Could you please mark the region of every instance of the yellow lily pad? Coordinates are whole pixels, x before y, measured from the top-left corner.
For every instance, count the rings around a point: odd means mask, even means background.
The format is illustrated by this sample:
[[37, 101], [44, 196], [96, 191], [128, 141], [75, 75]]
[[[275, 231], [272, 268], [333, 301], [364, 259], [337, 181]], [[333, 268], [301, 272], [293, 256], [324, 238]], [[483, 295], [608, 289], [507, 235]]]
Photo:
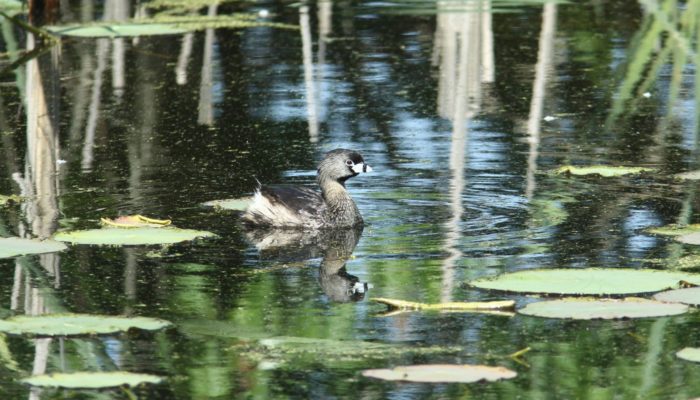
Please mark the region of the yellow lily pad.
[[173, 222], [169, 219], [165, 220], [154, 219], [140, 215], [133, 215], [129, 216], [121, 216], [114, 219], [102, 218], [100, 220], [103, 225], [111, 227], [124, 228], [149, 227], [161, 227], [170, 225]]

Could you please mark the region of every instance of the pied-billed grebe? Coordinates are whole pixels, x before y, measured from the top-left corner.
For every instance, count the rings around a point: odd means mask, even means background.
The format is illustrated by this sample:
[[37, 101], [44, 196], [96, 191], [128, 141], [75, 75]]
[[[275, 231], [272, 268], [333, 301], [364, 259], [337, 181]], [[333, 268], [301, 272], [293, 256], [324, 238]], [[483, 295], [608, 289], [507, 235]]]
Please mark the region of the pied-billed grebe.
[[242, 216], [242, 221], [247, 225], [253, 226], [307, 229], [343, 228], [363, 225], [363, 220], [356, 205], [345, 188], [345, 181], [364, 172], [369, 172], [373, 169], [364, 162], [363, 157], [355, 151], [344, 149], [336, 149], [327, 153], [318, 166], [317, 179], [321, 192], [305, 187], [279, 187], [261, 186], [255, 192], [252, 202]]

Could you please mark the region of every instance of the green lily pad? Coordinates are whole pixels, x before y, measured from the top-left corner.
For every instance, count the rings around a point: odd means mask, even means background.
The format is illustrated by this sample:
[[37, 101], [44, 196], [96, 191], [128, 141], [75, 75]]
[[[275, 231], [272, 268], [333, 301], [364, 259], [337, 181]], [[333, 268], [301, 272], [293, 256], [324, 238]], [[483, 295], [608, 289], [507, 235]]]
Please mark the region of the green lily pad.
[[682, 173], [675, 174], [674, 177], [685, 180], [700, 180], [700, 170], [696, 170], [692, 171], [689, 171]]
[[599, 175], [603, 177], [614, 177], [634, 174], [638, 174], [644, 172], [652, 172], [656, 170], [652, 168], [636, 167], [610, 166], [600, 165], [583, 167], [571, 166], [567, 165], [556, 169], [553, 172], [557, 174], [578, 175], [578, 176], [589, 175]]
[[700, 224], [682, 225], [672, 224], [666, 226], [651, 228], [647, 229], [646, 232], [653, 234], [669, 236], [679, 236], [696, 232], [700, 232]]
[[27, 239], [16, 237], [10, 237], [8, 238], [0, 238], [0, 258], [5, 258], [14, 257], [19, 255], [34, 254], [48, 253], [61, 251], [67, 249], [66, 245], [58, 241], [50, 240]]
[[60, 373], [37, 375], [22, 379], [21, 382], [34, 386], [45, 387], [53, 387], [75, 389], [100, 389], [127, 386], [133, 387], [144, 383], [157, 384], [164, 380], [160, 377], [155, 375], [125, 372], [117, 371], [119, 372], [88, 372], [66, 373]]
[[698, 348], [686, 347], [676, 353], [676, 356], [687, 361], [700, 362], [700, 348]]
[[195, 238], [212, 237], [216, 236], [215, 234], [207, 231], [202, 231], [169, 227], [156, 228], [150, 227], [140, 227], [128, 229], [109, 228], [75, 231], [68, 231], [60, 232], [54, 235], [54, 240], [76, 244], [109, 245], [137, 245], [160, 244], [168, 244], [194, 240]]
[[687, 281], [695, 284], [700, 283], [700, 274], [653, 270], [641, 270], [617, 268], [588, 268], [586, 269], [545, 269], [520, 271], [476, 280], [468, 283], [472, 286], [480, 288], [523, 293], [536, 293], [560, 295], [620, 295], [656, 292], [677, 287], [680, 281]]
[[652, 297], [658, 301], [673, 303], [679, 303], [696, 306], [700, 306], [700, 287], [693, 287], [689, 288], [685, 288], [662, 292], [657, 294]]
[[495, 367], [480, 365], [427, 364], [423, 365], [399, 366], [389, 369], [369, 369], [362, 372], [363, 376], [371, 378], [393, 381], [419, 382], [430, 383], [468, 383], [484, 381], [490, 382], [505, 379], [511, 379], [517, 376], [517, 373], [504, 367]]
[[693, 232], [695, 233], [690, 233], [681, 235], [676, 237], [675, 240], [680, 242], [682, 243], [694, 245], [700, 245], [700, 232]]
[[531, 303], [517, 312], [526, 315], [551, 318], [586, 320], [595, 319], [612, 319], [658, 317], [684, 314], [688, 309], [687, 305], [675, 303], [667, 303], [646, 299], [637, 298], [615, 299], [572, 298], [561, 299]]
[[245, 211], [252, 201], [254, 197], [243, 197], [245, 198], [231, 199], [213, 200], [201, 204], [208, 207], [213, 207], [217, 209], [221, 209], [239, 211]]
[[[4, 195], [0, 195], [0, 206], [4, 206], [11, 203], [16, 202], [14, 203], [21, 201], [21, 197], [16, 195], [9, 195], [11, 196]], [[2, 5], [0, 1], [0, 9], [2, 9]]]
[[235, 13], [237, 14], [211, 16], [203, 15], [157, 15], [153, 17], [123, 22], [116, 22], [96, 23], [45, 27], [49, 31], [58, 35], [67, 36], [97, 38], [104, 37], [127, 37], [180, 34], [193, 31], [223, 28], [238, 29], [262, 26], [283, 29], [298, 29], [297, 26], [258, 20], [256, 16], [252, 14]]
[[50, 26], [45, 29], [55, 34], [64, 36], [87, 37], [97, 38], [104, 37], [125, 37], [144, 36], [181, 34], [188, 31], [185, 29], [166, 24], [150, 23], [119, 23], [121, 24], [101, 25], [82, 25], [60, 26]]
[[67, 313], [65, 314], [50, 314], [34, 316], [23, 315], [11, 317], [0, 321], [0, 332], [18, 335], [57, 336], [87, 335], [98, 334], [108, 334], [126, 331], [133, 328], [148, 330], [158, 330], [170, 326], [170, 322], [159, 319], [144, 317], [125, 317]]

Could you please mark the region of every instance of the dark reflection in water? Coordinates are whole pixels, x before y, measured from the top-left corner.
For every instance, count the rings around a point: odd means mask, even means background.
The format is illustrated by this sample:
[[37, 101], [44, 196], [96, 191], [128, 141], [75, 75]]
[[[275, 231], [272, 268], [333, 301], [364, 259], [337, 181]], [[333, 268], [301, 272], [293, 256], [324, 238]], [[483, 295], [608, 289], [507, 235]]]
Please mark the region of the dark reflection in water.
[[[475, 290], [465, 284], [473, 278], [526, 268], [583, 267], [682, 268], [694, 269], [695, 249], [643, 231], [653, 225], [697, 223], [695, 183], [671, 179], [670, 174], [698, 168], [697, 132], [696, 41], [686, 21], [696, 21], [698, 6], [694, 0], [680, 7], [665, 0], [660, 8], [635, 2], [517, 5], [480, 1], [467, 13], [442, 0], [430, 6], [439, 13], [395, 15], [391, 4], [320, 1], [296, 8], [283, 3], [255, 4], [256, 17], [300, 26], [295, 31], [262, 26], [243, 30], [213, 29], [174, 36], [107, 39], [66, 39], [37, 57], [19, 58], [36, 47], [34, 38], [1, 19], [0, 69], [13, 68], [0, 79], [0, 195], [20, 194], [23, 199], [0, 206], [0, 236], [48, 238], [60, 229], [94, 228], [101, 217], [138, 213], [173, 220], [176, 226], [213, 231], [218, 238], [166, 246], [106, 247], [72, 246], [64, 252], [0, 259], [1, 315], [70, 312], [151, 316], [172, 320], [176, 328], [159, 333], [133, 332], [106, 337], [44, 338], [0, 337], [0, 398], [92, 397], [85, 392], [29, 389], [17, 379], [38, 372], [117, 370], [152, 373], [168, 377], [163, 384], [133, 389], [142, 398], [453, 398], [690, 398], [700, 395], [700, 368], [673, 356], [680, 348], [697, 345], [697, 314], [648, 320], [575, 322], [476, 314], [411, 312], [382, 317], [383, 308], [366, 300], [370, 281], [372, 296], [424, 302], [513, 299], [521, 306], [533, 298]], [[359, 150], [379, 172], [349, 186], [367, 224], [363, 230], [318, 233], [242, 232], [235, 213], [200, 207], [204, 201], [245, 196], [260, 182], [311, 184], [319, 156], [337, 146]], [[516, 380], [479, 385], [397, 384], [361, 379], [360, 370], [409, 363], [500, 364], [519, 372]], [[62, 21], [122, 20], [155, 12], [140, 3], [112, 0], [101, 3], [62, 1]], [[565, 163], [638, 165], [658, 168], [656, 175], [616, 179], [558, 177], [546, 172]], [[225, 16], [247, 5], [204, 5], [201, 14]], [[505, 356], [530, 346], [522, 365]], [[395, 345], [404, 351], [367, 351], [374, 344]], [[94, 394], [128, 398], [123, 391]]]
[[355, 276], [348, 273], [346, 269], [346, 264], [361, 237], [363, 226], [351, 229], [332, 229], [309, 231], [305, 231], [286, 229], [256, 228], [247, 228], [245, 233], [247, 238], [259, 251], [261, 258], [273, 260], [277, 262], [298, 262], [314, 258], [322, 257], [319, 268], [319, 282], [325, 294], [333, 301], [341, 302], [362, 300], [368, 287], [368, 283], [363, 283]]

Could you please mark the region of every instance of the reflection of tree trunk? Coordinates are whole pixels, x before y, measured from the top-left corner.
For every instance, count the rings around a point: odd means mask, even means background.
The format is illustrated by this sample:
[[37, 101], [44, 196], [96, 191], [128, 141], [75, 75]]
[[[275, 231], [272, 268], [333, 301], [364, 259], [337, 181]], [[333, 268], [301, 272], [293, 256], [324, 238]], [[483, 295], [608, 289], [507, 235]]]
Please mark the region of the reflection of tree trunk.
[[326, 41], [328, 36], [332, 31], [332, 11], [333, 5], [332, 0], [322, 0], [318, 2], [319, 39], [318, 42], [318, 53], [317, 62], [320, 70], [323, 64], [325, 64]]
[[[113, 39], [112, 64], [112, 82], [113, 92], [116, 97], [121, 97], [123, 93], [125, 85], [125, 42], [123, 38]], [[126, 21], [129, 17], [129, 0], [107, 0], [105, 4], [105, 14], [104, 19], [110, 21]]]
[[556, 29], [556, 21], [557, 11], [556, 4], [552, 3], [545, 3], [543, 11], [542, 27], [540, 33], [538, 57], [537, 63], [535, 69], [535, 73], [529, 117], [527, 123], [528, 141], [530, 145], [528, 158], [526, 182], [526, 199], [531, 200], [536, 186], [535, 177], [540, 139], [540, 125], [542, 117], [547, 79], [552, 67], [553, 50], [553, 46]]
[[[458, 247], [461, 231], [460, 225], [463, 212], [462, 195], [465, 184], [466, 147], [468, 140], [468, 120], [481, 108], [481, 83], [492, 81], [494, 77], [492, 36], [489, 12], [476, 12], [468, 11], [463, 13], [454, 12], [438, 14], [435, 42], [436, 51], [433, 55], [433, 62], [439, 63], [440, 71], [438, 93], [438, 114], [453, 122], [453, 128], [449, 164], [451, 173], [450, 188], [450, 200], [451, 218], [446, 223], [446, 239], [443, 247], [449, 255], [443, 263], [441, 302], [451, 302], [454, 283], [454, 264], [463, 255]], [[438, 7], [453, 7], [453, 3], [438, 3]]]
[[[49, 238], [55, 229], [54, 224], [58, 215], [56, 171], [58, 148], [58, 136], [51, 113], [58, 111], [49, 109], [39, 66], [39, 62], [36, 58], [27, 62], [27, 163], [25, 173], [25, 181], [29, 180], [32, 184], [32, 189], [35, 199], [26, 217], [32, 225], [33, 234], [41, 238]], [[34, 48], [33, 35], [28, 35], [28, 48]], [[58, 94], [54, 93], [52, 98], [57, 99]], [[52, 77], [57, 81], [59, 76]]]
[[103, 75], [107, 65], [107, 56], [109, 49], [109, 39], [98, 39], [96, 55], [97, 61], [97, 67], [94, 72], [94, 76], [89, 108], [88, 118], [83, 146], [81, 167], [85, 171], [91, 171], [94, 156], [93, 153], [98, 119], [101, 102], [101, 92]]
[[187, 68], [191, 54], [193, 45], [194, 33], [190, 32], [191, 33], [187, 33], [183, 36], [181, 49], [176, 66], [175, 70], [176, 76], [176, 81], [178, 85], [183, 85], [187, 83]]
[[[203, 62], [202, 67], [200, 88], [199, 105], [198, 123], [205, 125], [212, 125], [214, 121], [213, 102], [213, 59], [214, 47], [216, 38], [214, 29], [207, 29], [205, 33], [205, 38]], [[218, 6], [215, 4], [208, 7], [208, 16], [212, 17], [216, 16]]]
[[300, 18], [300, 25], [302, 44], [302, 49], [305, 87], [306, 91], [307, 115], [308, 120], [309, 138], [310, 142], [314, 143], [318, 141], [318, 132], [319, 130], [315, 87], [313, 75], [313, 68], [312, 41], [309, 17], [309, 10], [308, 6], [303, 6], [299, 8]]
[[129, 315], [133, 312], [132, 307], [133, 302], [136, 300], [138, 263], [135, 251], [131, 248], [125, 248], [124, 252], [126, 256], [126, 263], [124, 273], [124, 293], [127, 301], [127, 305], [124, 310], [124, 315]]

